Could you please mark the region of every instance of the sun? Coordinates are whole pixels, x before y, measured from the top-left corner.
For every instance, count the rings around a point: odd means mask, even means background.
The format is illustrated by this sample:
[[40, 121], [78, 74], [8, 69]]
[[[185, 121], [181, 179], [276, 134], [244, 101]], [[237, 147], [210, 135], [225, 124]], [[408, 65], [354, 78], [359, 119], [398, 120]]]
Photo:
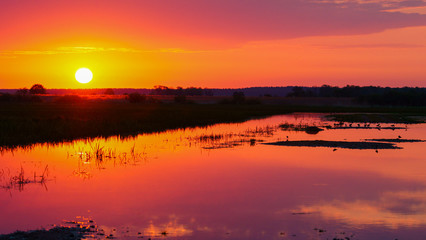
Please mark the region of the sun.
[[80, 83], [84, 83], [83, 84], [87, 83], [91, 81], [93, 77], [93, 75], [90, 69], [86, 68], [81, 68], [76, 71], [75, 76], [76, 80]]

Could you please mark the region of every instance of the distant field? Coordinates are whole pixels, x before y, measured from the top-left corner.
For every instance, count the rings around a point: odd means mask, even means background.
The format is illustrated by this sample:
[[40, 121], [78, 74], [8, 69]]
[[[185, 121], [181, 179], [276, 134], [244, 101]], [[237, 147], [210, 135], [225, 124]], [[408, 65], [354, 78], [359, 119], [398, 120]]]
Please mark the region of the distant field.
[[[355, 105], [352, 98], [319, 97], [268, 97], [263, 96], [259, 97], [246, 97], [247, 100], [254, 99], [259, 100], [263, 104], [278, 104], [301, 105], [322, 105], [345, 106]], [[95, 95], [77, 95], [82, 98], [89, 101], [98, 101], [123, 102], [127, 102], [126, 95], [107, 95], [97, 94]], [[186, 96], [187, 100], [191, 101], [198, 104], [215, 104], [220, 102], [225, 99], [231, 99], [231, 96]], [[148, 97], [158, 100], [164, 103], [173, 103], [175, 96], [173, 95], [148, 95]], [[44, 102], [54, 102], [57, 98], [65, 95], [46, 94], [48, 95], [39, 95]]]

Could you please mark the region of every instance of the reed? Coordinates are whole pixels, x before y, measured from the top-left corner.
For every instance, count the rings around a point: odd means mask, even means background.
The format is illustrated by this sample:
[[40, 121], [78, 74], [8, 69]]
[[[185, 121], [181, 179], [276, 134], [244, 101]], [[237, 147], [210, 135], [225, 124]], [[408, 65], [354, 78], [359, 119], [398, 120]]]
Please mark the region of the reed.
[[41, 174], [39, 175], [34, 171], [32, 175], [32, 180], [31, 177], [30, 178], [31, 174], [29, 176], [25, 171], [22, 165], [20, 169], [16, 175], [5, 174], [4, 170], [3, 172], [2, 170], [1, 174], [3, 181], [0, 185], [1, 188], [8, 190], [16, 189], [20, 191], [23, 191], [25, 186], [28, 184], [33, 184], [35, 183], [40, 184], [46, 187], [45, 183], [48, 179], [49, 173], [48, 165], [46, 165], [46, 166]]

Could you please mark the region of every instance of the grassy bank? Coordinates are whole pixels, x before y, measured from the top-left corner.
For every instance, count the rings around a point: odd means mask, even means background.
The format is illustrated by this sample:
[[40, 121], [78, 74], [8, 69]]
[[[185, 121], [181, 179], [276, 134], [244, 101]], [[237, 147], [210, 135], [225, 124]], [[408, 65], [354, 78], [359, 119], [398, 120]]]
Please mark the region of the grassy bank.
[[244, 121], [248, 119], [295, 112], [351, 113], [367, 112], [376, 113], [387, 113], [405, 116], [426, 116], [426, 108], [412, 108], [400, 107], [396, 108], [355, 107], [307, 106], [267, 105], [237, 105], [229, 104], [225, 105], [215, 104], [142, 104], [99, 102], [84, 102], [76, 104], [54, 103], [0, 103], [0, 146], [10, 147], [42, 142], [54, 142], [91, 137], [106, 137], [116, 135], [127, 136], [170, 129], [198, 126], [203, 126], [216, 123]]

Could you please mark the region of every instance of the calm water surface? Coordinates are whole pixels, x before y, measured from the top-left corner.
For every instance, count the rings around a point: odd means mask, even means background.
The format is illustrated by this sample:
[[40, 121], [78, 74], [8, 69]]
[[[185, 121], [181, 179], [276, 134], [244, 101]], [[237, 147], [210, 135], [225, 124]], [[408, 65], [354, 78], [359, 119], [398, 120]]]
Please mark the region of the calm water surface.
[[[55, 145], [36, 145], [28, 148], [2, 151], [0, 157], [0, 233], [44, 228], [71, 223], [85, 223], [96, 226], [98, 231], [122, 239], [136, 239], [140, 237], [157, 239], [331, 239], [335, 238], [364, 239], [426, 239], [426, 142], [396, 143], [401, 149], [379, 150], [358, 150], [311, 147], [293, 147], [265, 145], [261, 141], [268, 142], [294, 140], [337, 140], [358, 141], [370, 138], [384, 138], [423, 139], [426, 135], [426, 124], [409, 125], [407, 129], [329, 129], [313, 135], [300, 131], [284, 131], [277, 126], [283, 123], [300, 123], [323, 125], [319, 115], [307, 114], [294, 114], [234, 124], [219, 124], [210, 127], [171, 131], [162, 133], [141, 135], [131, 139], [109, 138], [77, 141]], [[94, 234], [94, 239], [106, 237]], [[18, 182], [19, 176], [26, 181]]]

